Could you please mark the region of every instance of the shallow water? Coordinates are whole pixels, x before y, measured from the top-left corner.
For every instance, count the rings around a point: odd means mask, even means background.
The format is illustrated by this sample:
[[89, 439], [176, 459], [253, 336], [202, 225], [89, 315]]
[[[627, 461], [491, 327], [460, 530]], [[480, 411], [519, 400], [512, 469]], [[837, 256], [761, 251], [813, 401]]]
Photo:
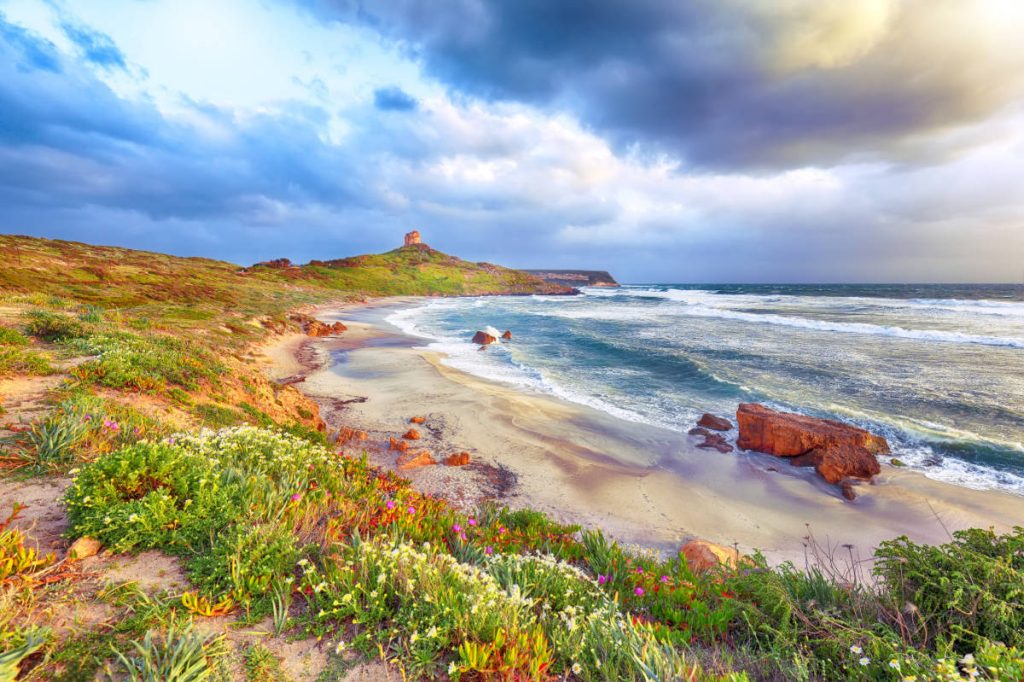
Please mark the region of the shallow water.
[[[739, 402], [758, 401], [778, 408], [852, 421], [888, 437], [896, 457], [932, 478], [974, 488], [998, 488], [1024, 496], [1024, 305], [1020, 287], [1000, 285], [732, 285], [728, 286], [648, 285], [608, 289], [588, 289], [579, 297], [507, 297], [440, 299], [390, 313], [388, 321], [448, 356], [446, 363], [472, 374], [585, 404], [621, 418], [686, 431], [703, 411], [731, 414]], [[487, 326], [513, 330], [514, 340], [481, 352], [469, 340], [474, 332]]]

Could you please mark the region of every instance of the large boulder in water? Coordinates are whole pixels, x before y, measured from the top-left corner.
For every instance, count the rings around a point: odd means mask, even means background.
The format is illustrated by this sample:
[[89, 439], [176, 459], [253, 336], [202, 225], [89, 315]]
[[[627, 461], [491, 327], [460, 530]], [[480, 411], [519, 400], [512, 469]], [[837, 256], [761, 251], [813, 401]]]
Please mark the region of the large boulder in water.
[[833, 448], [839, 446], [857, 446], [872, 454], [889, 453], [889, 447], [885, 438], [854, 426], [833, 420], [816, 418], [798, 414], [778, 412], [757, 403], [739, 404], [736, 416], [739, 428], [737, 444], [740, 448], [785, 457], [802, 455], [818, 448]]
[[483, 346], [488, 345], [497, 341], [496, 337], [483, 331], [477, 331], [473, 337], [472, 342]]
[[850, 444], [839, 444], [814, 449], [807, 453], [791, 458], [791, 464], [798, 466], [814, 466], [819, 475], [831, 484], [838, 484], [849, 478], [869, 479], [881, 472], [876, 456], [861, 446]]
[[697, 423], [697, 426], [720, 431], [727, 431], [732, 429], [732, 423], [726, 419], [709, 413], [704, 413]]

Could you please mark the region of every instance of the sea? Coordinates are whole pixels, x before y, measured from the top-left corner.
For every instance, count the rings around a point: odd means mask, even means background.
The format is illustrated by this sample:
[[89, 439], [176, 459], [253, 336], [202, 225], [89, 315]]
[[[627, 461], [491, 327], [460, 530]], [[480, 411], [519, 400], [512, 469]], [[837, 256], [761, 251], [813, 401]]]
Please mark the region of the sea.
[[[1024, 287], [1017, 285], [773, 285], [647, 284], [587, 289], [572, 297], [525, 296], [435, 299], [391, 312], [386, 320], [446, 356], [444, 362], [457, 369], [525, 391], [546, 393], [623, 419], [686, 432], [703, 412], [733, 416], [740, 402], [759, 402], [777, 409], [843, 420], [886, 436], [894, 454], [881, 460], [888, 467], [893, 458], [933, 479], [976, 489], [997, 489], [1024, 496]], [[512, 341], [492, 345], [483, 353], [470, 341], [475, 331], [488, 329], [513, 332]]]

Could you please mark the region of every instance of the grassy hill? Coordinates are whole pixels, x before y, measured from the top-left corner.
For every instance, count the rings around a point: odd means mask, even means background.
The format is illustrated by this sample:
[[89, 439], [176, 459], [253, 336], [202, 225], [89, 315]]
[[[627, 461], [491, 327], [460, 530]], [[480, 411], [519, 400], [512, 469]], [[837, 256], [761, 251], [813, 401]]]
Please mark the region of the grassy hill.
[[[919, 546], [904, 538], [882, 543], [872, 579], [863, 580], [859, 567], [808, 538], [808, 566], [769, 567], [760, 555], [707, 571], [693, 571], [685, 559], [623, 548], [596, 530], [565, 526], [536, 511], [484, 507], [468, 511], [417, 491], [406, 480], [370, 468], [355, 442], [329, 439], [315, 404], [292, 387], [268, 381], [256, 345], [274, 334], [300, 330], [302, 306], [369, 295], [530, 293], [552, 291], [524, 272], [461, 261], [418, 244], [382, 254], [295, 266], [282, 261], [245, 268], [219, 261], [21, 237], [0, 237], [0, 680], [290, 680], [283, 666], [296, 651], [315, 661], [319, 680], [344, 679], [356, 661], [386, 659], [394, 668], [389, 679], [594, 681], [629, 680], [1024, 680], [1024, 528], [1003, 536], [982, 529], [958, 532], [943, 546]], [[115, 555], [79, 562], [67, 555], [66, 540], [93, 538]]]

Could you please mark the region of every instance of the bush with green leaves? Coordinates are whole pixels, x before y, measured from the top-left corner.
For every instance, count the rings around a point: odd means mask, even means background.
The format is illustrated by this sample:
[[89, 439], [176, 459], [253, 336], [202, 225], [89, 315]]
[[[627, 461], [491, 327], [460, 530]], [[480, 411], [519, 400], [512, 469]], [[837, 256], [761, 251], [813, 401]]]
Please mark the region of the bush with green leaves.
[[952, 542], [934, 546], [914, 543], [904, 536], [881, 544], [876, 552], [875, 573], [883, 580], [883, 586], [895, 608], [905, 604], [914, 606], [907, 615], [912, 644], [948, 646], [957, 651], [973, 651], [986, 641], [1001, 642], [1011, 647], [1024, 648], [1024, 527], [1016, 527], [1013, 532], [998, 536], [993, 530], [973, 529], [954, 532]]
[[179, 338], [157, 334], [141, 335], [125, 332], [91, 335], [68, 344], [70, 349], [80, 354], [99, 356], [80, 365], [74, 371], [75, 376], [82, 381], [112, 388], [148, 391], [161, 390], [171, 385], [195, 391], [203, 380], [212, 380], [225, 371], [224, 366], [202, 349]]
[[30, 335], [46, 341], [64, 341], [82, 338], [88, 335], [86, 326], [79, 320], [69, 315], [45, 310], [34, 310], [27, 313], [28, 320], [25, 326], [25, 331]]
[[131, 682], [199, 682], [212, 679], [218, 670], [218, 664], [228, 651], [223, 636], [199, 633], [189, 626], [180, 630], [170, 629], [160, 636], [153, 632], [147, 633], [143, 642], [131, 642], [132, 649], [127, 652], [115, 650], [123, 678]]

